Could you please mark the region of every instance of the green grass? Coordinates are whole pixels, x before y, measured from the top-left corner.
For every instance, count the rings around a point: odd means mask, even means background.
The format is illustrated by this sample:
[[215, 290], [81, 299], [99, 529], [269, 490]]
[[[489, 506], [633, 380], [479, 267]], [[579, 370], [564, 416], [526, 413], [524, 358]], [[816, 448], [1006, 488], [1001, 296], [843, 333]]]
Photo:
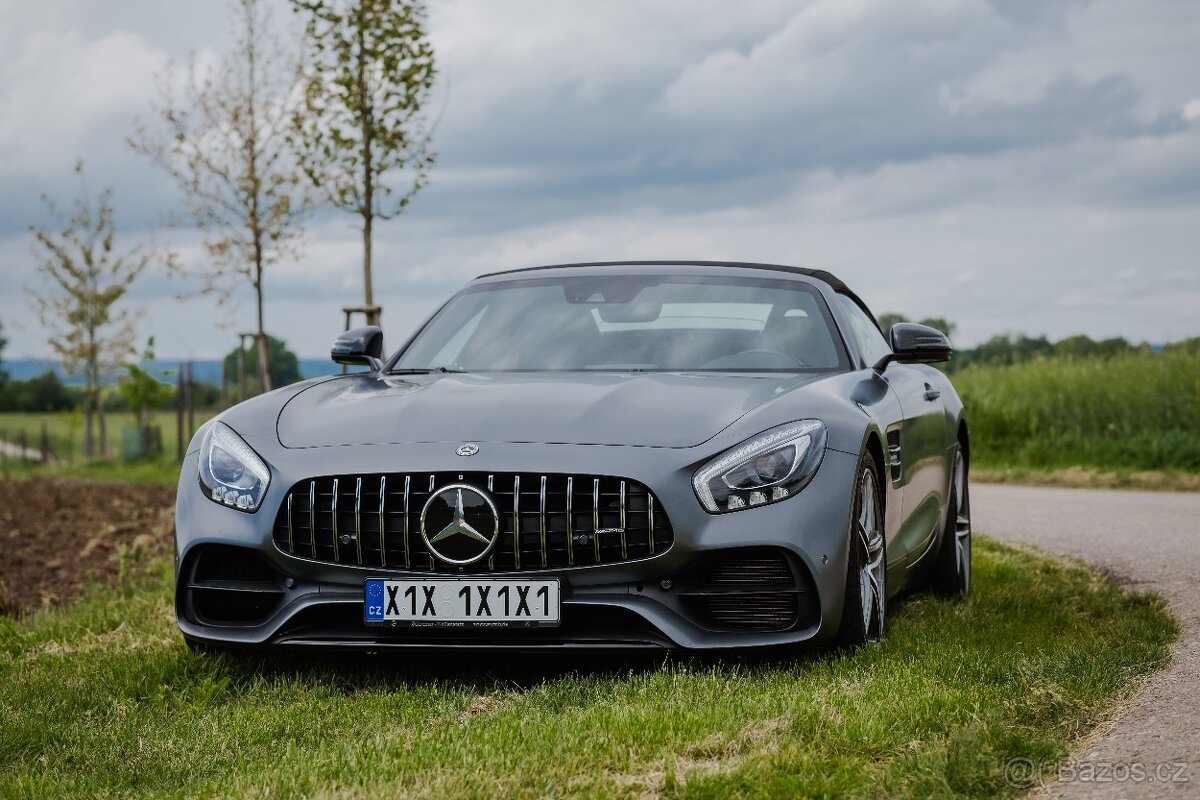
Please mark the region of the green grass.
[[976, 542], [976, 593], [964, 605], [918, 595], [897, 606], [885, 644], [850, 654], [770, 660], [674, 659], [617, 664], [589, 659], [403, 656], [332, 660], [207, 657], [188, 652], [172, 624], [168, 567], [160, 563], [148, 586], [95, 591], [74, 609], [0, 622], [0, 796], [467, 797], [583, 797], [1010, 796], [1018, 792], [1004, 782], [1004, 763], [1010, 758], [1051, 759], [1060, 755], [1145, 675], [1164, 663], [1177, 628], [1158, 598], [1124, 592], [1092, 572], [983, 540]]
[[1019, 467], [989, 468], [976, 466], [972, 468], [972, 481], [979, 483], [1003, 483], [1007, 484], [1049, 486], [1068, 488], [1113, 489], [1142, 490], [1177, 492], [1191, 492], [1200, 491], [1200, 472], [1190, 472], [1174, 470], [1156, 471], [1127, 470], [1122, 468], [1114, 470], [1101, 470], [1076, 466], [1054, 469]]
[[158, 458], [146, 458], [131, 462], [121, 462], [116, 460], [98, 461], [87, 463], [44, 465], [33, 462], [6, 460], [0, 463], [0, 478], [39, 476], [90, 480], [131, 484], [146, 484], [166, 486], [174, 486], [178, 484], [180, 468], [173, 456]]
[[[84, 428], [82, 411], [36, 413], [0, 412], [0, 439], [12, 443], [20, 443], [23, 433], [26, 446], [36, 450], [40, 447], [42, 425], [46, 425], [53, 453], [58, 461], [72, 465], [82, 463]], [[117, 458], [121, 451], [121, 428], [137, 426], [133, 412], [107, 412], [106, 417], [106, 438], [110, 457]], [[172, 457], [176, 451], [177, 421], [174, 412], [156, 412], [151, 419], [151, 424], [161, 427], [164, 453]], [[197, 409], [194, 416], [195, 426], [199, 426], [213, 415], [214, 411]]]
[[1078, 466], [1110, 473], [1141, 471], [1173, 471], [1191, 474], [1200, 471], [1200, 352], [1180, 349], [1158, 354], [1134, 354], [1106, 359], [1046, 359], [1005, 367], [970, 367], [951, 377], [966, 405], [971, 436], [973, 464], [984, 469], [1019, 468], [1042, 471]]

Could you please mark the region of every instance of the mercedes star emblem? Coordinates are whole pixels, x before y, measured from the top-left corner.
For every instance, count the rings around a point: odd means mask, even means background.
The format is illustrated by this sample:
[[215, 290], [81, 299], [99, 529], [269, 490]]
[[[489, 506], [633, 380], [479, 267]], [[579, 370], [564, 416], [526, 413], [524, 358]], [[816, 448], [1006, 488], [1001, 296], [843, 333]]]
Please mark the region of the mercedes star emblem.
[[421, 535], [431, 554], [445, 562], [457, 565], [471, 564], [484, 558], [492, 549], [499, 535], [500, 521], [498, 512], [492, 500], [481, 491], [467, 484], [451, 484], [435, 491], [426, 502], [421, 514]]
[[472, 456], [479, 452], [479, 446], [474, 443], [466, 443], [459, 446], [456, 451], [457, 455], [462, 456]]

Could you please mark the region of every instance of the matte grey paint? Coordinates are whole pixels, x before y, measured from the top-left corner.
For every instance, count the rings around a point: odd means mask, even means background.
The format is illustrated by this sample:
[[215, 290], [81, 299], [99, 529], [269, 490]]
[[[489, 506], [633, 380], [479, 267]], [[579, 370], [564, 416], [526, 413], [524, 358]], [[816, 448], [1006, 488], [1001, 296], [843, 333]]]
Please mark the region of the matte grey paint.
[[[205, 428], [194, 436], [183, 465], [176, 507], [176, 569], [194, 546], [206, 543], [236, 544], [257, 550], [282, 573], [296, 579], [282, 607], [264, 625], [247, 628], [205, 626], [179, 615], [180, 630], [193, 641], [251, 645], [267, 645], [291, 616], [317, 602], [362, 605], [363, 578], [385, 570], [313, 562], [279, 552], [272, 540], [273, 521], [290, 486], [317, 475], [463, 470], [463, 459], [454, 452], [462, 441], [481, 442], [480, 451], [470, 458], [472, 471], [609, 474], [640, 481], [654, 492], [672, 521], [676, 543], [666, 552], [638, 562], [549, 571], [565, 581], [564, 604], [619, 606], [639, 614], [679, 647], [701, 649], [784, 645], [829, 639], [839, 627], [846, 575], [849, 518], [856, 467], [873, 437], [882, 451], [889, 594], [895, 594], [923, 576], [936, 550], [946, 509], [952, 460], [963, 418], [962, 405], [948, 379], [934, 367], [894, 363], [878, 373], [865, 363], [827, 284], [801, 275], [772, 272], [769, 277], [810, 283], [825, 296], [855, 368], [844, 373], [791, 375], [617, 374], [444, 374], [393, 376], [365, 373], [305, 381], [244, 402], [215, 418], [232, 427], [270, 465], [272, 481], [257, 514], [239, 513], [211, 502], [196, 485], [197, 452]], [[696, 554], [719, 548], [757, 546], [783, 547], [803, 563], [815, 579], [822, 619], [812, 628], [779, 632], [711, 633], [686, 619], [677, 597], [658, 585]], [[827, 453], [810, 486], [784, 502], [711, 516], [701, 508], [690, 483], [696, 469], [728, 448], [777, 425], [806, 418], [821, 419], [828, 428]], [[634, 265], [565, 268], [573, 273], [765, 275], [760, 267]], [[886, 457], [888, 430], [900, 431], [904, 469], [894, 476]], [[504, 637], [491, 630], [477, 644], [502, 648]], [[385, 648], [386, 640], [367, 645], [358, 636], [346, 646]], [[512, 272], [478, 280], [513, 280]], [[551, 269], [530, 276], [549, 277]]]

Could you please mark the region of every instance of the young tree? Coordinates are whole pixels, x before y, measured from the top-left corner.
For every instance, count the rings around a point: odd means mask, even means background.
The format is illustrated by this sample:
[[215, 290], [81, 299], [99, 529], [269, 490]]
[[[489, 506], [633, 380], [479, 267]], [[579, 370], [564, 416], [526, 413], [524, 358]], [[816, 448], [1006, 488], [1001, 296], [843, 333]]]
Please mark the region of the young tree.
[[[426, 183], [436, 155], [430, 150], [431, 130], [423, 111], [435, 77], [434, 52], [424, 30], [425, 12], [421, 0], [290, 0], [295, 11], [305, 16], [305, 103], [293, 121], [305, 173], [333, 206], [360, 216], [363, 245], [364, 299], [366, 307], [375, 307], [372, 276], [373, 222], [397, 216]], [[377, 324], [377, 315], [370, 314], [367, 322]]]
[[74, 200], [68, 213], [61, 210], [50, 198], [44, 198], [59, 227], [55, 230], [30, 226], [35, 238], [35, 253], [45, 285], [32, 293], [32, 300], [42, 322], [52, 332], [48, 343], [70, 372], [82, 372], [84, 377], [85, 457], [91, 459], [96, 453], [93, 419], [98, 417], [100, 457], [107, 455], [107, 441], [101, 392], [105, 376], [123, 361], [133, 340], [133, 318], [130, 312], [116, 307], [151, 259], [148, 250], [138, 247], [123, 251], [116, 249], [111, 188], [105, 188], [95, 199], [88, 193], [81, 162], [75, 166], [81, 181], [81, 195]]
[[172, 398], [172, 387], [161, 382], [138, 362], [147, 363], [154, 361], [154, 337], [150, 336], [147, 342], [145, 348], [139, 355], [133, 347], [129, 352], [135, 360], [123, 364], [126, 374], [118, 379], [118, 390], [136, 416], [143, 448], [147, 446], [149, 440], [150, 420], [150, 412]]
[[299, 63], [272, 32], [270, 14], [263, 0], [232, 0], [231, 14], [235, 45], [216, 69], [202, 72], [194, 60], [188, 65], [186, 82], [181, 89], [174, 89], [164, 80], [160, 102], [154, 109], [160, 125], [139, 127], [129, 141], [133, 148], [163, 168], [183, 193], [191, 218], [205, 236], [204, 243], [213, 263], [204, 273], [203, 291], [228, 299], [238, 286], [248, 282], [255, 293], [257, 358], [262, 391], [270, 390], [269, 351], [264, 319], [264, 272], [268, 266], [296, 253], [302, 233], [303, 216], [309, 207], [306, 182], [291, 149], [289, 136], [294, 103], [298, 98]]
[[8, 374], [3, 368], [3, 352], [7, 344], [7, 340], [3, 335], [3, 325], [0, 323], [0, 386], [3, 386], [7, 382]]
[[[299, 361], [295, 353], [288, 349], [285, 342], [273, 336], [267, 336], [271, 354], [270, 364], [272, 372], [271, 379], [273, 386], [284, 386], [301, 380]], [[244, 357], [244, 350], [240, 354], [238, 349], [234, 349], [224, 357], [224, 370], [227, 377], [227, 386], [237, 387], [238, 357]], [[255, 362], [246, 362], [246, 377], [253, 380], [257, 375]]]

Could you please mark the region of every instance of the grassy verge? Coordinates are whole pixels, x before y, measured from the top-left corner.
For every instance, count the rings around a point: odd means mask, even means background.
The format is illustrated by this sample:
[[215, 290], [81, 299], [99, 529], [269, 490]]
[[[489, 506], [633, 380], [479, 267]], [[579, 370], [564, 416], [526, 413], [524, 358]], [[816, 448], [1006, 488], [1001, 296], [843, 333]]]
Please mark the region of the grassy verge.
[[607, 664], [590, 660], [432, 657], [275, 660], [196, 656], [186, 650], [172, 624], [168, 565], [147, 586], [95, 592], [73, 609], [0, 623], [0, 796], [229, 796], [584, 797], [1003, 796], [1018, 793], [1003, 777], [1008, 758], [1056, 758], [1143, 675], [1164, 663], [1177, 629], [1158, 598], [1129, 594], [1088, 571], [981, 539], [976, 546], [976, 594], [964, 605], [918, 596], [898, 605], [885, 644], [855, 653], [774, 660], [690, 659]]
[[1059, 469], [1040, 469], [1024, 467], [1004, 467], [972, 466], [972, 480], [976, 482], [1050, 486], [1068, 488], [1127, 489], [1155, 491], [1200, 491], [1200, 473], [1172, 471], [1104, 471], [1080, 467], [1070, 467]]
[[0, 478], [37, 476], [70, 478], [145, 485], [175, 486], [179, 482], [180, 464], [171, 458], [148, 458], [126, 463], [118, 461], [99, 461], [87, 463], [45, 465], [15, 460], [6, 460], [0, 467]]

